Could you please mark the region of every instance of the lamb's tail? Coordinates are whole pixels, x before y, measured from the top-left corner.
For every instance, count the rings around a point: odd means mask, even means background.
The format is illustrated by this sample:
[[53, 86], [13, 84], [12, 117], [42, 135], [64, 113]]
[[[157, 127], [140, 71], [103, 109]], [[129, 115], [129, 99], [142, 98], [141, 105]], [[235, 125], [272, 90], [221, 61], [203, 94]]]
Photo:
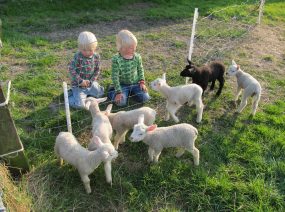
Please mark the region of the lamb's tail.
[[58, 158], [59, 165], [62, 166], [63, 164], [63, 160], [60, 156], [59, 150], [58, 147], [58, 141], [59, 137], [65, 132], [60, 132], [57, 138], [56, 139], [55, 146], [54, 147], [54, 151], [56, 155]]
[[253, 99], [254, 102], [258, 102], [260, 100], [261, 94], [261, 87], [259, 87], [261, 86], [257, 87], [252, 95]]
[[198, 134], [198, 130], [194, 127], [192, 125], [193, 129], [193, 130], [195, 134], [194, 137], [195, 135], [195, 140], [197, 138]]

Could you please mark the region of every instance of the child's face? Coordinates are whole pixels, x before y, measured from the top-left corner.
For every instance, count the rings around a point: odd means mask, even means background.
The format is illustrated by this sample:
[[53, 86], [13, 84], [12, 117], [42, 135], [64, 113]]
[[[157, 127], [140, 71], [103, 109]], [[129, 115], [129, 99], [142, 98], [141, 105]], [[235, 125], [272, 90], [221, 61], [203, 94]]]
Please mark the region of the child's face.
[[95, 49], [80, 49], [81, 52], [83, 56], [88, 58], [92, 57], [95, 52]]
[[131, 44], [133, 45], [125, 46], [121, 47], [120, 52], [121, 55], [126, 59], [132, 59], [136, 51], [136, 44]]

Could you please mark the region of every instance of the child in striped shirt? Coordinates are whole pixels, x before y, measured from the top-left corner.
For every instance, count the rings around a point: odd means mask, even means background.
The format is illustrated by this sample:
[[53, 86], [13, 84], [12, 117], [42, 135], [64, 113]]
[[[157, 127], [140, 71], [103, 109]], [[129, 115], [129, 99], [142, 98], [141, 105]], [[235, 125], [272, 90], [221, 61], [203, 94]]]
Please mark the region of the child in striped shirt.
[[84, 32], [81, 32], [78, 38], [78, 47], [79, 51], [75, 54], [73, 59], [69, 65], [69, 73], [71, 78], [72, 90], [72, 94], [69, 95], [69, 103], [71, 107], [80, 108], [85, 108], [85, 100], [88, 96], [92, 96], [97, 98], [104, 96], [104, 89], [97, 81], [98, 77], [100, 73], [100, 55], [95, 52], [97, 47], [97, 40], [94, 34], [85, 30]]
[[109, 99], [113, 101], [119, 106], [123, 106], [127, 104], [127, 100], [131, 95], [137, 102], [145, 102], [150, 99], [145, 83], [144, 71], [140, 54], [136, 53], [137, 41], [136, 37], [128, 30], [121, 30], [116, 37], [116, 44], [118, 52], [112, 58], [112, 79], [114, 86], [113, 88], [109, 89], [108, 94]]

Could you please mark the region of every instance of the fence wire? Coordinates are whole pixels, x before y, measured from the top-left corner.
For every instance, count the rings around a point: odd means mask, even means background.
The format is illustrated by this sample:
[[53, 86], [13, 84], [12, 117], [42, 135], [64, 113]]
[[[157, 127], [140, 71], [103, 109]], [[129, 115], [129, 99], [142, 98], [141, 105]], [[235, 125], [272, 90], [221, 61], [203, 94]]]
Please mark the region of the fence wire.
[[[15, 64], [8, 72], [9, 78], [22, 81], [22, 83], [17, 82], [17, 86], [13, 86], [13, 80], [12, 82], [11, 99], [10, 108], [13, 112], [15, 122], [17, 126], [20, 136], [22, 135], [24, 140], [54, 140], [57, 135], [60, 131], [67, 131], [64, 103], [62, 85], [62, 81], [69, 81], [67, 64], [73, 59], [73, 52], [70, 50], [65, 50], [60, 55], [62, 59], [57, 66], [57, 69], [51, 68], [47, 69], [48, 73], [38, 69], [34, 69], [35, 65], [31, 63], [27, 68], [28, 71], [23, 74], [21, 71], [21, 63], [12, 58]], [[239, 45], [242, 39], [246, 39], [246, 37], [256, 25], [259, 1], [254, 4], [248, 5], [249, 1], [245, 1], [240, 5], [236, 5], [218, 10], [213, 12], [207, 16], [198, 18], [192, 59], [197, 64], [203, 64], [213, 60], [222, 60]], [[79, 109], [71, 109], [71, 114], [72, 126], [75, 136], [83, 132], [90, 130], [92, 118], [90, 112]], [[240, 6], [245, 8], [247, 14], [242, 17], [234, 16], [230, 19], [225, 21], [218, 17], [224, 12]], [[168, 70], [173, 67], [166, 67], [169, 63], [182, 69], [181, 62], [176, 62], [174, 57], [173, 61], [169, 60], [167, 64], [163, 62], [159, 63], [160, 65], [153, 66], [151, 61], [145, 61], [149, 71], [156, 70]], [[112, 112], [125, 111], [138, 107], [143, 104], [128, 102], [127, 106], [119, 108], [114, 107]], [[99, 83], [112, 81], [110, 76], [99, 77]], [[104, 110], [108, 104], [114, 103], [109, 100], [100, 104], [100, 108]], [[46, 90], [40, 90], [36, 83], [46, 84]], [[159, 109], [164, 106], [164, 103], [160, 101], [153, 104]], [[50, 57], [49, 53], [38, 54], [35, 60], [40, 57]], [[188, 34], [190, 39], [191, 28], [191, 24], [189, 29], [184, 29]], [[161, 40], [162, 45], [168, 46], [167, 42]], [[146, 40], [148, 36], [141, 35]], [[3, 62], [0, 65], [8, 65]], [[135, 97], [133, 94], [129, 99]]]

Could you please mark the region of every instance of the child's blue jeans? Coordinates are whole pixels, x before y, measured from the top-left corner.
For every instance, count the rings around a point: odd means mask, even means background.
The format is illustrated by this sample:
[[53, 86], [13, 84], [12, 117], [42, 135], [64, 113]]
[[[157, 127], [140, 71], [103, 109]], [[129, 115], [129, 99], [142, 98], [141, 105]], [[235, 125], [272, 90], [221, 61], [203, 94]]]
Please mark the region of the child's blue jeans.
[[[115, 103], [118, 106], [124, 106], [127, 104], [128, 98], [132, 97], [135, 101], [139, 102], [143, 102], [141, 103], [148, 101], [150, 98], [149, 94], [146, 92], [142, 91], [139, 85], [140, 84], [121, 84], [122, 92], [122, 96], [123, 96], [119, 104]], [[114, 88], [115, 87], [113, 87], [108, 90], [108, 98], [113, 101], [115, 100], [116, 92]]]
[[91, 86], [87, 88], [79, 87], [73, 87], [72, 89], [72, 93], [69, 94], [69, 104], [71, 107], [78, 108], [84, 108], [85, 106], [85, 101], [88, 96], [93, 96], [91, 97], [99, 98], [103, 96], [104, 94], [104, 87], [100, 86], [98, 82], [94, 81], [91, 85]]

